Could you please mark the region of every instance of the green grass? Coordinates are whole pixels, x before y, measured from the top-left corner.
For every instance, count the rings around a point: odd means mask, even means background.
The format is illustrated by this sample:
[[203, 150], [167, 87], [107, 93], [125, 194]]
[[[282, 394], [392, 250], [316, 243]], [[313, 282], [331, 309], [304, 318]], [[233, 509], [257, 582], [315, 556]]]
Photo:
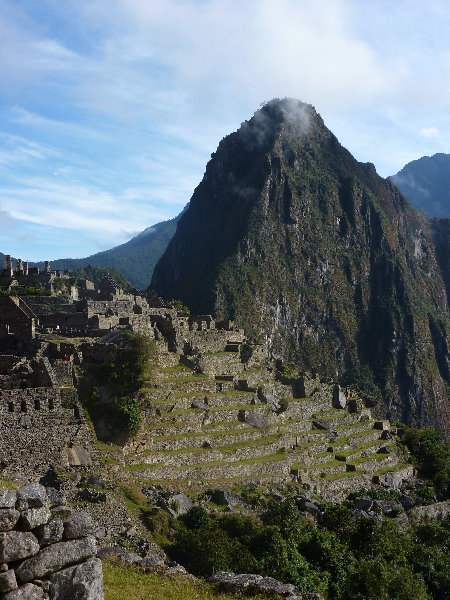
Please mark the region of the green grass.
[[351, 455], [356, 453], [357, 452], [362, 451], [371, 447], [379, 444], [380, 442], [379, 438], [376, 440], [371, 441], [358, 445], [358, 447], [356, 448], [352, 448], [336, 453], [336, 457], [340, 456], [345, 457], [351, 456]]
[[191, 371], [189, 368], [184, 365], [180, 364], [177, 365], [168, 367], [164, 367], [159, 369], [160, 373], [174, 373], [183, 372], [187, 373]]
[[101, 440], [97, 440], [97, 446], [100, 451], [105, 452], [109, 452], [113, 451], [122, 450], [122, 447], [118, 445], [114, 444], [107, 444]]
[[[104, 560], [103, 565], [105, 600], [155, 600], [238, 600], [249, 599], [249, 594], [229, 594], [221, 592], [218, 586], [209, 584], [202, 580], [190, 580], [180, 576], [165, 576], [153, 574], [147, 574], [135, 567], [122, 565], [110, 560]], [[268, 596], [260, 595], [250, 596], [255, 600], [267, 600]]]
[[388, 466], [381, 468], [378, 470], [374, 472], [374, 476], [378, 476], [389, 472], [395, 472], [412, 465], [407, 463], [401, 462], [394, 465]]

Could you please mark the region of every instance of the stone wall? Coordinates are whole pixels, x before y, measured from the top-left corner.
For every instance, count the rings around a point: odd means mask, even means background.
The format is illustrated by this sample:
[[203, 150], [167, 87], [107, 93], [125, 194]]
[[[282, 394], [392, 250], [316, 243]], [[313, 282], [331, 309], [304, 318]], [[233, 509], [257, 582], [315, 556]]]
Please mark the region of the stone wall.
[[72, 513], [70, 508], [62, 505], [64, 498], [62, 494], [53, 488], [48, 488], [49, 492], [40, 484], [29, 484], [14, 491], [4, 489], [0, 490], [0, 597], [4, 600], [65, 600], [69, 599], [86, 600], [104, 600], [102, 569], [101, 562], [96, 556], [97, 550], [94, 534], [95, 525], [89, 514], [82, 512]]
[[27, 475], [44, 474], [50, 464], [57, 466], [88, 465], [97, 460], [97, 453], [95, 439], [77, 399], [76, 389], [70, 388], [60, 390], [52, 388], [29, 388], [23, 389], [0, 390], [0, 458], [6, 471], [12, 473], [18, 471]]

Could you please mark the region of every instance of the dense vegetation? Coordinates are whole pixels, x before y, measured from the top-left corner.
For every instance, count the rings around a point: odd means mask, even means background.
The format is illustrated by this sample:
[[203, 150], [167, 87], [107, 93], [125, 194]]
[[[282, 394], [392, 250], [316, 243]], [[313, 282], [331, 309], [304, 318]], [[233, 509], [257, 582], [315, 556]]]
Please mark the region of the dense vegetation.
[[[133, 434], [137, 431], [141, 422], [141, 402], [139, 398], [139, 391], [142, 386], [151, 379], [155, 362], [155, 341], [142, 334], [125, 332], [124, 339], [127, 346], [120, 351], [117, 361], [91, 365], [91, 373], [96, 384], [85, 400], [87, 410], [94, 424], [108, 412], [108, 422], [113, 432], [118, 430]], [[107, 392], [102, 395], [100, 390], [101, 385]]]
[[206, 576], [216, 571], [253, 572], [275, 577], [285, 582], [295, 583], [302, 592], [320, 592], [329, 599], [423, 600], [427, 598], [446, 599], [450, 588], [450, 573], [448, 555], [450, 548], [450, 522], [417, 526], [409, 533], [401, 533], [389, 519], [381, 523], [372, 518], [356, 518], [351, 508], [341, 505], [327, 505], [321, 526], [317, 526], [313, 521], [304, 519], [291, 499], [282, 502], [271, 501], [258, 520], [236, 514], [228, 514], [212, 517], [201, 507], [195, 507], [189, 511], [184, 519], [185, 528], [178, 532], [171, 555], [193, 573]]

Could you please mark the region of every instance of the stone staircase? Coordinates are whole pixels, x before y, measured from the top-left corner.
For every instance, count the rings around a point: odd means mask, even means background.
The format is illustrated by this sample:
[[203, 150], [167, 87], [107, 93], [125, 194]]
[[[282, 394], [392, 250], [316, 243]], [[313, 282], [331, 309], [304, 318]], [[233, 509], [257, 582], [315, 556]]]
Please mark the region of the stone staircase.
[[183, 363], [161, 368], [155, 385], [145, 391], [146, 419], [138, 436], [124, 448], [125, 457], [124, 476], [142, 483], [162, 483], [165, 487], [191, 485], [203, 488], [216, 484], [227, 485], [249, 482], [301, 482], [321, 490], [323, 495], [332, 495], [335, 488], [348, 489], [357, 484], [369, 485], [376, 473], [403, 468], [404, 452], [397, 443], [387, 421], [375, 421], [361, 399], [351, 396], [349, 391], [342, 392], [347, 396], [345, 408], [336, 408], [333, 398], [335, 386], [305, 377], [304, 382], [281, 382], [275, 380], [269, 364], [244, 365], [241, 361], [239, 344], [228, 344], [223, 351], [201, 356], [199, 373]]

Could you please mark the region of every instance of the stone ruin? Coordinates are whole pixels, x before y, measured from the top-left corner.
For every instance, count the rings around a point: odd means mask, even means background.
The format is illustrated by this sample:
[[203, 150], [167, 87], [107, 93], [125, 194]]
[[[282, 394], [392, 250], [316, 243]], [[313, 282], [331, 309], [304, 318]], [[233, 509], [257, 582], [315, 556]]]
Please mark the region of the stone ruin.
[[28, 484], [15, 491], [7, 489], [0, 489], [0, 597], [4, 600], [67, 600], [68, 598], [80, 600], [103, 600], [104, 596], [101, 560], [96, 557], [97, 551], [94, 522], [89, 514], [82, 512], [73, 512], [71, 508], [63, 505], [64, 499], [63, 495], [53, 488], [45, 488], [39, 484]]
[[55, 280], [64, 279], [69, 280], [68, 276], [63, 274], [61, 270], [51, 271], [50, 261], [46, 261], [44, 270], [42, 271], [37, 267], [30, 267], [28, 262], [18, 259], [16, 268], [13, 267], [12, 259], [10, 255], [6, 255], [6, 269], [0, 269], [0, 288], [10, 290], [16, 287], [25, 286], [23, 287], [32, 286], [41, 287], [50, 291], [54, 291], [54, 286]]
[[[216, 321], [209, 315], [190, 315], [166, 305], [153, 295], [146, 296], [138, 292], [124, 293], [112, 280], [105, 278], [97, 284], [80, 280], [69, 296], [1, 298], [0, 305], [0, 466], [7, 472], [44, 473], [49, 465], [66, 468], [95, 468], [100, 466], [100, 456], [95, 435], [86, 418], [78, 397], [83, 364], [117, 361], [126, 342], [126, 333], [143, 333], [154, 341], [157, 353], [157, 378], [140, 396], [144, 419], [143, 429], [122, 448], [119, 464], [138, 471], [147, 481], [160, 480], [175, 486], [185, 481], [201, 483], [212, 479], [294, 481], [314, 487], [322, 494], [342, 494], [353, 485], [366, 485], [397, 471], [400, 478], [411, 471], [387, 421], [379, 421], [355, 390], [342, 390], [336, 384], [305, 374], [292, 380], [278, 377], [274, 359], [269, 356], [267, 345], [250, 344], [244, 333], [233, 321]], [[129, 471], [114, 474], [126, 480]]]

